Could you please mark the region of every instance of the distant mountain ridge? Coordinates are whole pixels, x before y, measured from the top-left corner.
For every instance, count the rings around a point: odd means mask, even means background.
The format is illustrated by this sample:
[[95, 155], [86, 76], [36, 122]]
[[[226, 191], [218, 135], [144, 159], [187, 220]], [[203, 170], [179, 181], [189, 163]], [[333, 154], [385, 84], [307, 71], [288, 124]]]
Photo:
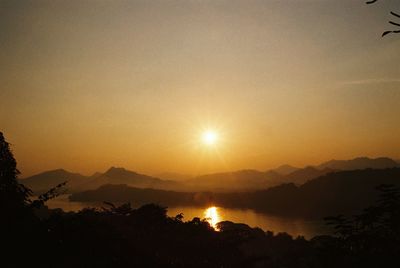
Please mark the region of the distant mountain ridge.
[[330, 173], [339, 170], [335, 170], [327, 167], [325, 168], [318, 169], [314, 167], [310, 166], [309, 166], [302, 169], [298, 169], [289, 174], [285, 176], [285, 178], [283, 182], [289, 183], [293, 183], [297, 185], [300, 185], [310, 180]]
[[164, 180], [124, 169], [119, 167], [112, 167], [105, 172], [105, 173], [97, 175], [96, 177], [88, 181], [88, 183], [83, 186], [87, 189], [94, 189], [106, 184], [125, 184], [136, 187], [143, 188], [167, 189], [171, 189], [173, 186], [177, 186], [176, 182], [168, 180]]
[[161, 179], [166, 180], [173, 180], [182, 181], [186, 180], [191, 179], [194, 177], [190, 175], [173, 172], [163, 172], [161, 173], [155, 174], [154, 176]]
[[41, 193], [63, 182], [67, 181], [66, 189], [67, 188], [69, 192], [75, 192], [94, 189], [106, 184], [125, 184], [136, 187], [143, 188], [169, 189], [178, 185], [173, 181], [167, 180], [163, 180], [131, 171], [121, 168], [112, 167], [102, 174], [97, 172], [91, 176], [85, 176], [78, 173], [73, 173], [60, 169], [48, 171], [20, 180], [20, 182], [32, 189], [37, 194]]
[[281, 175], [287, 175], [296, 171], [297, 170], [301, 169], [300, 168], [291, 166], [292, 165], [284, 164], [286, 165], [282, 165], [277, 168], [273, 169], [272, 171], [273, 171]]
[[275, 169], [271, 169], [266, 171], [260, 171], [251, 169], [202, 175], [193, 178], [185, 179], [179, 178], [178, 180], [168, 179], [162, 179], [155, 177], [142, 174], [119, 167], [112, 167], [103, 173], [98, 172], [90, 176], [85, 176], [78, 173], [74, 173], [61, 169], [48, 171], [20, 180], [24, 184], [32, 189], [37, 193], [45, 191], [64, 181], [68, 181], [67, 188], [69, 192], [75, 192], [94, 189], [107, 184], [125, 184], [134, 187], [193, 192], [194, 191], [206, 191], [223, 192], [236, 191], [241, 192], [264, 189], [284, 183], [293, 183], [297, 185], [301, 185], [312, 179], [340, 170], [351, 170], [371, 168], [378, 169], [400, 167], [400, 164], [390, 158], [382, 157], [373, 159], [365, 157], [361, 157], [349, 160], [331, 160], [316, 166], [308, 166], [304, 168], [299, 168], [288, 165], [283, 165]]
[[136, 205], [147, 203], [157, 203], [168, 206], [180, 206], [184, 205], [199, 206], [208, 206], [212, 205], [225, 207], [251, 209], [278, 215], [311, 218], [319, 218], [331, 215], [359, 213], [364, 208], [375, 202], [378, 194], [375, 188], [379, 185], [388, 184], [400, 187], [400, 168], [390, 168], [386, 169], [368, 169], [332, 172], [311, 180], [300, 186], [290, 183], [283, 184], [263, 190], [244, 192], [230, 192], [226, 193], [206, 192], [184, 192], [134, 188], [123, 185], [105, 185], [97, 189], [71, 195], [70, 201], [99, 202], [105, 201], [114, 202], [131, 202]]
[[400, 164], [390, 158], [384, 157], [374, 158], [361, 157], [349, 160], [331, 160], [316, 166], [307, 166], [303, 168], [299, 168], [288, 165], [282, 165], [276, 168], [264, 172], [256, 170], [242, 170], [229, 172], [209, 174], [198, 176], [186, 182], [191, 186], [191, 190], [195, 189], [195, 186], [202, 190], [210, 191], [214, 190], [225, 191], [245, 191], [266, 188], [278, 185], [282, 183], [293, 183], [297, 185], [303, 184], [310, 180], [320, 176], [328, 174], [332, 172], [344, 170], [355, 170], [371, 168], [374, 169], [382, 169], [400, 167]]
[[34, 191], [34, 192], [39, 193], [44, 192], [57, 185], [66, 181], [68, 182], [68, 187], [75, 187], [88, 181], [89, 177], [82, 175], [78, 173], [74, 173], [67, 171], [63, 169], [52, 170], [43, 172], [24, 179], [20, 179], [19, 181]]
[[225, 191], [229, 190], [232, 191], [245, 191], [250, 190], [267, 188], [277, 183], [281, 180], [282, 176], [277, 173], [273, 171], [263, 172], [255, 170], [247, 169], [249, 170], [242, 170], [231, 172], [216, 173], [212, 174], [202, 175], [186, 181], [186, 185], [192, 189], [196, 189], [204, 191], [212, 191], [210, 190]]
[[396, 167], [400, 167], [400, 164], [394, 160], [390, 158], [385, 157], [373, 158], [363, 157], [359, 157], [354, 159], [348, 160], [331, 160], [327, 162], [321, 164], [316, 167], [320, 169], [329, 168], [337, 170], [351, 170], [371, 168], [374, 169], [383, 169]]
[[312, 179], [329, 173], [335, 171], [335, 170], [329, 168], [319, 169], [309, 166], [311, 167], [299, 168], [293, 168], [294, 171], [285, 175], [281, 175], [273, 169], [263, 172], [255, 170], [243, 170], [232, 172], [218, 173], [203, 175], [190, 180], [186, 181], [186, 185], [190, 186], [190, 190], [215, 191], [219, 191], [223, 192], [232, 191], [238, 191], [242, 192], [269, 188], [284, 183], [293, 183], [297, 185], [300, 185]]

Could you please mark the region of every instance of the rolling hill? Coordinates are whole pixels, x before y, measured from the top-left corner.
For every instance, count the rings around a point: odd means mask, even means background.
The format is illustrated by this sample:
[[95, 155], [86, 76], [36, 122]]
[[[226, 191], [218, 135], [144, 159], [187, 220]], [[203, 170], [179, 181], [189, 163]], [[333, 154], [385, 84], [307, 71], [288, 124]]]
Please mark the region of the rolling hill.
[[25, 179], [19, 180], [24, 184], [32, 189], [36, 194], [47, 190], [64, 181], [68, 181], [67, 188], [69, 192], [74, 192], [95, 189], [103, 185], [112, 184], [125, 184], [134, 187], [181, 191], [188, 192], [208, 191], [217, 192], [245, 192], [249, 191], [262, 190], [285, 183], [293, 183], [296, 185], [301, 185], [312, 179], [340, 170], [354, 170], [370, 168], [379, 169], [398, 167], [398, 163], [391, 159], [382, 157], [380, 158], [372, 159], [365, 157], [362, 157], [349, 160], [332, 160], [321, 164], [317, 166], [310, 166], [303, 168], [298, 168], [287, 165], [283, 165], [277, 168], [266, 171], [261, 171], [250, 169], [228, 172], [208, 174], [186, 179], [182, 177], [173, 180], [173, 173], [169, 173], [167, 177], [172, 179], [163, 179], [138, 173], [121, 168], [112, 167], [103, 173], [96, 173], [90, 177], [60, 169], [44, 172]]
[[103, 173], [96, 173], [91, 176], [85, 176], [77, 173], [73, 173], [60, 169], [45, 172], [20, 180], [20, 182], [33, 190], [36, 195], [46, 191], [60, 183], [67, 181], [66, 189], [70, 192], [77, 192], [91, 189], [95, 189], [103, 185], [110, 184], [125, 184], [134, 187], [145, 188], [166, 189], [179, 188], [178, 183], [170, 180], [163, 180], [131, 171], [121, 168], [112, 167]]
[[67, 188], [72, 189], [79, 187], [79, 185], [87, 183], [90, 178], [78, 173], [74, 173], [67, 171], [63, 169], [58, 169], [54, 170], [47, 171], [24, 179], [18, 180], [23, 184], [28, 187], [32, 190], [37, 194], [44, 192], [57, 185], [66, 181], [67, 181]]
[[251, 209], [263, 212], [284, 216], [310, 218], [320, 218], [325, 216], [341, 214], [353, 214], [370, 205], [376, 201], [378, 194], [375, 187], [382, 184], [390, 184], [400, 187], [400, 168], [392, 168], [388, 169], [370, 169], [333, 172], [311, 180], [300, 186], [290, 183], [282, 184], [265, 190], [233, 193], [183, 192], [133, 188], [123, 185], [106, 185], [97, 189], [71, 195], [70, 201], [81, 201], [100, 202], [104, 201], [115, 202], [132, 202], [136, 205], [147, 203], [157, 203], [168, 206], [180, 205], [203, 206], [215, 205], [225, 207]]
[[348, 160], [331, 160], [327, 162], [321, 164], [317, 166], [318, 169], [322, 169], [327, 168], [338, 170], [351, 170], [371, 168], [374, 169], [384, 169], [389, 168], [400, 167], [400, 164], [392, 159], [385, 157], [374, 158], [376, 159], [365, 157], [359, 157], [354, 159]]
[[271, 170], [279, 174], [284, 176], [294, 172], [297, 170], [301, 169], [300, 168], [285, 164], [286, 165], [282, 165], [277, 168]]

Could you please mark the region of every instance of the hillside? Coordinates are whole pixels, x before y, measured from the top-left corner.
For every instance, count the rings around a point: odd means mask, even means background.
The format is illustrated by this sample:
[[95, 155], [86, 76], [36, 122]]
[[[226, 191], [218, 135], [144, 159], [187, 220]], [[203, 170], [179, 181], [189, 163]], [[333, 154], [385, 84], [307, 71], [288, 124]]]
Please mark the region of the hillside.
[[377, 195], [376, 186], [383, 184], [389, 184], [400, 186], [400, 168], [392, 168], [388, 169], [370, 169], [334, 172], [309, 181], [301, 186], [297, 186], [292, 183], [284, 184], [265, 190], [240, 194], [228, 194], [216, 196], [216, 201], [223, 206], [250, 208], [275, 214], [302, 217], [323, 217], [328, 215], [357, 213], [361, 209], [375, 202]]
[[283, 184], [260, 191], [228, 193], [212, 193], [208, 192], [190, 193], [131, 188], [125, 185], [108, 185], [95, 190], [75, 194], [70, 197], [71, 201], [94, 201], [127, 202], [131, 201], [135, 204], [142, 204], [150, 202], [155, 202], [164, 205], [213, 205], [236, 208], [246, 208], [269, 213], [294, 217], [319, 218], [330, 215], [355, 213], [376, 201], [377, 194], [375, 187], [382, 184], [391, 184], [400, 186], [400, 168], [393, 168], [389, 169], [371, 169], [334, 172], [311, 180], [299, 187], [292, 183]]
[[275, 172], [271, 171], [267, 172], [263, 172], [255, 170], [239, 170], [241, 171], [218, 173], [210, 174], [199, 176], [195, 178], [185, 181], [186, 186], [193, 190], [202, 191], [246, 191], [258, 189], [264, 189], [274, 185], [279, 184], [282, 176]]
[[293, 183], [297, 185], [300, 185], [310, 180], [324, 175], [336, 171], [330, 168], [318, 169], [310, 166], [301, 169], [297, 169], [291, 173], [290, 173], [283, 177], [281, 181], [287, 183]]
[[359, 157], [354, 159], [348, 160], [331, 160], [321, 164], [316, 167], [319, 169], [323, 169], [328, 168], [338, 170], [351, 170], [371, 168], [374, 169], [384, 169], [389, 168], [400, 167], [400, 164], [394, 160], [386, 157], [380, 157], [375, 159], [366, 157]]
[[120, 203], [129, 202], [135, 205], [142, 205], [148, 203], [154, 203], [169, 206], [195, 203], [194, 197], [196, 193], [190, 193], [171, 191], [152, 189], [147, 188], [145, 189], [134, 187], [130, 187], [123, 184], [108, 184], [102, 186], [95, 190], [90, 190], [79, 193], [72, 194], [69, 199], [72, 201], [87, 202], [96, 201], [101, 201], [116, 202]]
[[255, 170], [243, 170], [232, 172], [219, 173], [203, 175], [190, 180], [185, 181], [185, 186], [194, 191], [233, 192], [231, 191], [239, 192], [243, 192], [266, 189], [284, 183], [293, 183], [297, 185], [300, 185], [310, 180], [334, 171], [335, 170], [329, 168], [319, 169], [312, 167], [307, 167], [303, 168], [289, 168], [285, 171], [294, 170], [293, 172], [283, 175], [274, 170], [263, 172]]
[[178, 178], [174, 178], [174, 173], [164, 174], [165, 179], [142, 174], [122, 168], [112, 167], [102, 174], [98, 172], [91, 176], [84, 176], [77, 173], [73, 173], [60, 169], [44, 172], [19, 181], [33, 189], [36, 194], [47, 190], [64, 181], [68, 181], [67, 188], [69, 192], [77, 192], [86, 190], [95, 189], [103, 185], [112, 184], [125, 184], [133, 187], [144, 188], [148, 188], [189, 192], [209, 191], [216, 192], [245, 192], [258, 190], [262, 190], [285, 183], [293, 183], [296, 185], [301, 185], [312, 179], [328, 174], [335, 171], [346, 170], [354, 170], [370, 168], [379, 169], [392, 168], [400, 165], [390, 158], [380, 158], [372, 159], [363, 157], [347, 160], [332, 160], [321, 164], [317, 166], [308, 166], [304, 168], [298, 168], [287, 165], [283, 165], [277, 168], [266, 171], [261, 171], [250, 169], [228, 172], [216, 173], [203, 175], [192, 178], [187, 178], [175, 173]]
[[80, 190], [95, 189], [103, 185], [110, 184], [125, 184], [134, 187], [143, 188], [166, 189], [170, 189], [178, 187], [178, 183], [170, 180], [162, 180], [158, 178], [153, 177], [142, 174], [122, 168], [112, 167], [104, 173], [100, 174], [90, 178], [86, 183], [80, 186]]
[[294, 167], [290, 165], [284, 164], [286, 165], [282, 165], [277, 168], [271, 170], [281, 175], [287, 175], [294, 172], [295, 171], [300, 169], [301, 168]]
[[57, 169], [55, 170], [47, 171], [24, 179], [18, 180], [23, 184], [28, 187], [36, 193], [40, 193], [44, 192], [57, 185], [66, 181], [67, 181], [67, 189], [73, 189], [77, 188], [82, 184], [86, 184], [89, 178], [85, 176], [78, 173], [74, 173], [67, 171], [63, 169]]
[[48, 190], [60, 183], [67, 181], [66, 188], [68, 192], [77, 192], [86, 190], [95, 189], [103, 185], [110, 184], [126, 184], [133, 187], [145, 188], [166, 189], [179, 188], [178, 183], [170, 180], [163, 180], [124, 169], [125, 168], [118, 168], [112, 167], [103, 173], [98, 173], [98, 172], [91, 176], [85, 176], [77, 173], [73, 173], [60, 169], [44, 172], [21, 180], [19, 181], [34, 191], [35, 195]]

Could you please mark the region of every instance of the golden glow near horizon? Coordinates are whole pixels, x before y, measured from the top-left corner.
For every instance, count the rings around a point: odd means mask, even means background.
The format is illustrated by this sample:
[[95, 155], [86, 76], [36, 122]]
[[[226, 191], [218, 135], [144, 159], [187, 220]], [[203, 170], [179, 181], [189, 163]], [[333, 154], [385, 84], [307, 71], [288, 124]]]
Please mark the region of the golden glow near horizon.
[[202, 140], [204, 144], [211, 146], [211, 145], [215, 145], [218, 140], [218, 135], [215, 131], [211, 130], [206, 130], [202, 135]]
[[207, 208], [204, 213], [206, 219], [209, 223], [214, 229], [218, 230], [217, 225], [217, 223], [221, 221], [220, 214], [219, 216], [218, 208], [214, 206]]
[[[0, 5], [0, 129], [12, 146], [22, 178], [46, 170], [61, 168], [88, 175], [106, 170], [111, 166], [120, 166], [142, 173], [156, 175], [167, 171], [193, 175], [250, 168], [264, 170], [284, 164], [299, 166], [314, 165], [332, 159], [348, 159], [360, 156], [400, 158], [400, 67], [400, 38], [394, 35], [380, 38], [382, 31], [386, 30], [389, 1], [370, 7], [359, 1], [309, 1], [304, 0], [260, 1], [179, 1], [100, 0], [96, 1], [4, 1]], [[211, 129], [215, 134], [202, 134]]]

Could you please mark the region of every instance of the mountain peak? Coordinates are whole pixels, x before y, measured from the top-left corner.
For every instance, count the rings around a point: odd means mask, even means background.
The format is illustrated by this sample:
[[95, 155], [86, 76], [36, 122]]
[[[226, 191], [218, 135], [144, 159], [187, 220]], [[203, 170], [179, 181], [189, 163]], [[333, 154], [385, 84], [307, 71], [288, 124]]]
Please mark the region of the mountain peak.
[[47, 191], [49, 189], [57, 185], [66, 181], [68, 182], [68, 189], [84, 181], [87, 177], [82, 175], [78, 173], [73, 173], [61, 168], [58, 169], [50, 170], [29, 177], [21, 180], [24, 185], [30, 188], [35, 192]]
[[316, 170], [316, 168], [312, 166], [308, 165], [309, 166], [305, 166], [302, 170], [309, 171], [311, 170], [312, 171]]
[[287, 175], [299, 169], [299, 168], [291, 166], [292, 165], [285, 164], [283, 165], [282, 165], [272, 170], [273, 171], [281, 175]]
[[114, 177], [118, 176], [119, 177], [124, 176], [135, 175], [139, 174], [133, 171], [130, 171], [122, 167], [113, 167], [115, 166], [111, 167], [103, 174], [110, 177]]
[[46, 171], [41, 172], [41, 173], [54, 172], [54, 173], [59, 172], [67, 172], [65, 169], [61, 168], [56, 168], [58, 169], [54, 169]]
[[62, 168], [60, 168], [56, 169], [42, 172], [33, 176], [39, 175], [46, 174], [56, 175], [60, 175], [58, 176], [62, 175], [75, 174], [73, 173], [68, 171]]
[[105, 173], [112, 172], [122, 171], [126, 171], [126, 169], [122, 167], [115, 167], [113, 166], [109, 168]]

